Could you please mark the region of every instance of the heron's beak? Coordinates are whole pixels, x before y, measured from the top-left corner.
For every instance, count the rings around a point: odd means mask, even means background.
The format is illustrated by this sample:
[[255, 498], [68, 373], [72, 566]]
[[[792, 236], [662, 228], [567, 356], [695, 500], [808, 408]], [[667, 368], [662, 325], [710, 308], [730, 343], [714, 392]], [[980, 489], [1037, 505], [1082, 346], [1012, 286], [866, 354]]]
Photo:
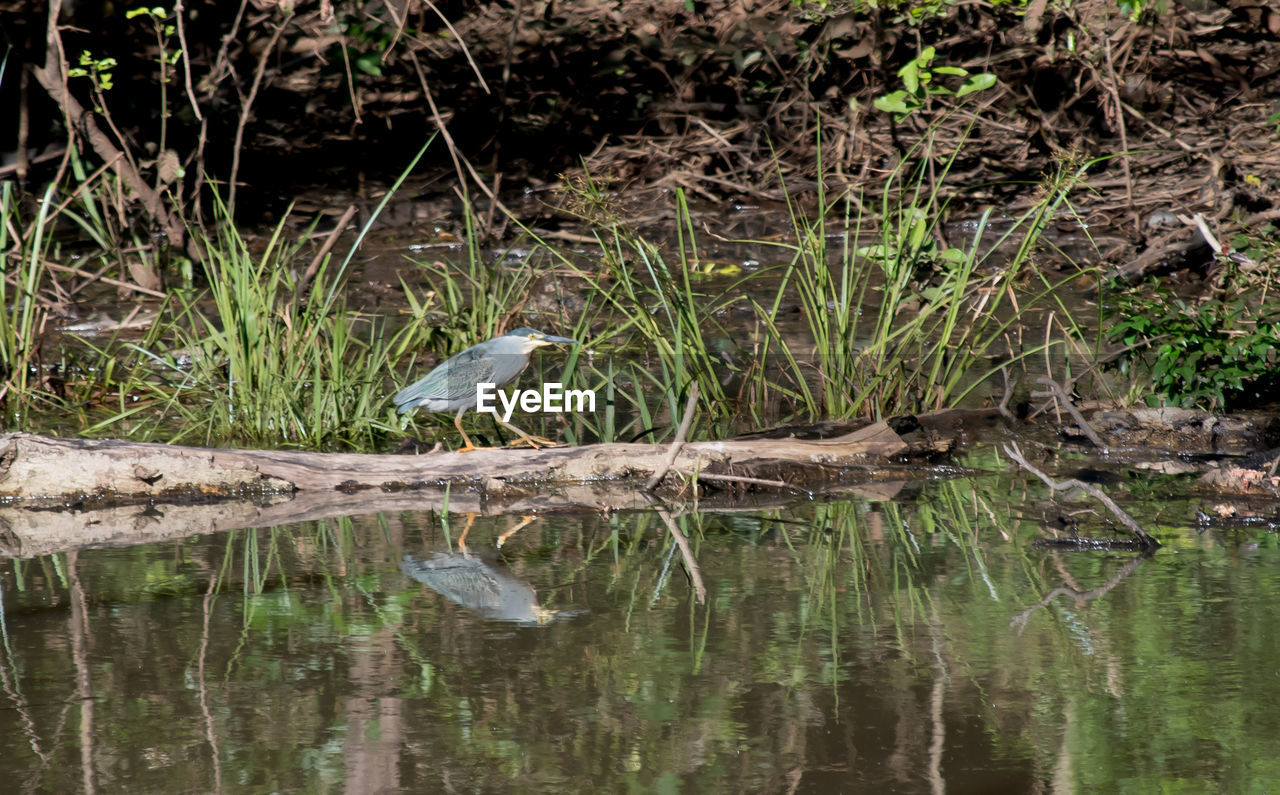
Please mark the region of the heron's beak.
[[554, 622], [560, 611], [551, 610], [538, 606], [534, 612], [536, 621], [538, 625], [543, 626]]
[[571, 338], [546, 334], [541, 337], [540, 342], [546, 344], [562, 343], [565, 344], [581, 344], [576, 340]]

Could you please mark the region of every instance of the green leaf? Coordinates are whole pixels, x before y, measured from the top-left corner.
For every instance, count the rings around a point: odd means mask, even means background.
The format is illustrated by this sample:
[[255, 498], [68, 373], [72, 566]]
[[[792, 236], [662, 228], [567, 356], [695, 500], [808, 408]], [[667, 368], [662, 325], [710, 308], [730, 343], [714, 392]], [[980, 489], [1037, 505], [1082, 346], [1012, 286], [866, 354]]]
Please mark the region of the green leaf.
[[916, 94], [919, 88], [919, 68], [916, 61], [912, 61], [900, 69], [898, 73], [907, 89], [911, 94]]
[[939, 74], [958, 76], [966, 76], [969, 74], [967, 70], [959, 67], [947, 66], [939, 66], [933, 68], [932, 72]]
[[981, 73], [972, 76], [967, 79], [956, 92], [956, 97], [961, 97], [969, 94], [988, 89], [995, 85], [996, 81], [996, 75], [989, 73]]
[[904, 91], [898, 90], [886, 95], [878, 97], [873, 101], [873, 106], [877, 109], [886, 112], [905, 115], [914, 110], [914, 107], [908, 107], [907, 100], [911, 95]]
[[366, 53], [355, 59], [355, 64], [358, 70], [366, 74], [376, 77], [382, 77], [383, 73], [381, 67], [381, 63], [377, 54], [373, 53]]

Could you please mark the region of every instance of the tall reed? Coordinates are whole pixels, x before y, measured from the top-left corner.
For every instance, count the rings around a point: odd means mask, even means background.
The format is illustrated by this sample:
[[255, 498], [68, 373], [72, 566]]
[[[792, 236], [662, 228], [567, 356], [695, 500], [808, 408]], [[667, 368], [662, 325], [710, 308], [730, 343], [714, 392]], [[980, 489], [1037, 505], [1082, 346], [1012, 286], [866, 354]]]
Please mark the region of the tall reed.
[[[941, 246], [939, 225], [947, 207], [940, 191], [961, 148], [957, 146], [936, 170], [932, 136], [927, 134], [897, 167], [881, 190], [877, 218], [864, 218], [862, 197], [847, 193], [830, 200], [820, 179], [816, 217], [811, 219], [787, 196], [796, 242], [784, 245], [792, 254], [771, 304], [756, 304], [758, 316], [768, 332], [762, 357], [778, 352], [782, 383], [789, 385], [798, 409], [812, 417], [881, 416], [955, 405], [1007, 364], [1040, 352], [1053, 341], [1019, 350], [1003, 345], [1008, 332], [1031, 308], [1048, 301], [1057, 304], [1071, 334], [1081, 335], [1058, 292], [1074, 275], [1055, 283], [1029, 264], [1047, 223], [1083, 175], [1084, 167], [1054, 177], [1036, 204], [1019, 216], [993, 246], [982, 246], [993, 211], [984, 211], [963, 248]], [[798, 346], [785, 340], [774, 320], [781, 304], [797, 300], [810, 331], [812, 346]], [[1028, 270], [1043, 288], [1018, 300], [1014, 285], [1027, 278]], [[1006, 263], [995, 265], [995, 259], [1015, 241], [1016, 250]], [[771, 385], [763, 375], [752, 386], [762, 396]], [[840, 241], [837, 258], [827, 248], [831, 238]]]
[[43, 285], [46, 261], [52, 244], [50, 211], [53, 205], [54, 187], [46, 188], [33, 224], [24, 224], [13, 182], [0, 182], [0, 326], [0, 402], [4, 405], [8, 427], [27, 414], [26, 409], [40, 384], [39, 372], [41, 345], [49, 312], [40, 303], [39, 291]]
[[741, 299], [733, 287], [714, 295], [697, 288], [692, 276], [699, 258], [692, 218], [683, 190], [676, 193], [675, 249], [671, 257], [664, 255], [664, 247], [645, 238], [615, 215], [602, 188], [588, 176], [568, 185], [569, 194], [586, 219], [594, 222], [600, 260], [597, 268], [584, 265], [579, 257], [555, 248], [530, 233], [561, 267], [576, 276], [595, 294], [601, 313], [610, 321], [596, 336], [596, 342], [606, 344], [614, 352], [636, 357], [647, 364], [645, 368], [614, 367], [610, 378], [626, 371], [642, 384], [632, 406], [649, 418], [643, 422], [652, 429], [658, 402], [668, 421], [679, 416], [687, 391], [695, 381], [699, 384], [703, 417], [715, 422], [730, 421], [740, 413], [737, 398], [726, 390], [727, 379], [739, 368], [718, 354], [713, 340], [732, 336], [717, 317], [730, 304]]

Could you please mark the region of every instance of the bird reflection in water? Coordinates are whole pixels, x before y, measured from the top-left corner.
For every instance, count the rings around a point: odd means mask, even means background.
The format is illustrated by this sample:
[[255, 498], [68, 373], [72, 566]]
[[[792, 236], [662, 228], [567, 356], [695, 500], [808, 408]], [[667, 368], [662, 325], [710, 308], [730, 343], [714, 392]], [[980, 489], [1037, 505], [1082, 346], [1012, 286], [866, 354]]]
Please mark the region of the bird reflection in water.
[[[399, 567], [405, 574], [455, 603], [489, 620], [512, 622], [533, 626], [542, 625], [577, 614], [582, 611], [556, 611], [543, 608], [538, 602], [534, 588], [516, 577], [494, 559], [487, 560], [468, 550], [465, 538], [475, 520], [475, 514], [468, 514], [467, 524], [458, 540], [458, 553], [435, 553], [425, 558], [406, 555]], [[496, 546], [500, 548], [511, 535], [534, 521], [535, 517], [525, 516], [518, 525], [499, 536]]]

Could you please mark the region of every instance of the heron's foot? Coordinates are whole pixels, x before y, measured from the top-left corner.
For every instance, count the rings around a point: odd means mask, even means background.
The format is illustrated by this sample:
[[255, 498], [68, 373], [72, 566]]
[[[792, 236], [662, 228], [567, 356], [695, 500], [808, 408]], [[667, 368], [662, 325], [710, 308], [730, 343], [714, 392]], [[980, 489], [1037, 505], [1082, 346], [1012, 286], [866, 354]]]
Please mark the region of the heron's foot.
[[496, 548], [501, 549], [506, 541], [517, 532], [535, 521], [538, 517], [531, 515], [524, 515], [520, 523], [514, 527], [499, 535], [496, 542]]
[[452, 452], [461, 453], [473, 451], [479, 449], [479, 448], [474, 445], [468, 437], [463, 446], [456, 449]]
[[464, 556], [468, 556], [469, 554], [466, 544], [466, 538], [470, 530], [474, 524], [478, 514], [471, 512], [466, 512], [466, 523], [457, 541], [457, 546], [459, 550]]
[[540, 436], [528, 435], [524, 435], [508, 443], [508, 447], [515, 447], [523, 445], [527, 445], [536, 450], [545, 447], [552, 447], [559, 446], [559, 443]]

